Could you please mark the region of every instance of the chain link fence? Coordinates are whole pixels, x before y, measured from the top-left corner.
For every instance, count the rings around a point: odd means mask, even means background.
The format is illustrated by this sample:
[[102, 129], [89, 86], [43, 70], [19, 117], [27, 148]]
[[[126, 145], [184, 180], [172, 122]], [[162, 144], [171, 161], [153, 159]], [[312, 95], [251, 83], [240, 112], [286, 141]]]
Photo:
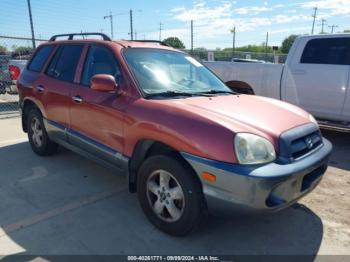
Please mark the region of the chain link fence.
[[212, 60], [215, 61], [235, 61], [240, 62], [244, 61], [258, 62], [281, 63], [285, 63], [287, 56], [286, 54], [272, 53], [268, 53], [246, 52], [242, 52], [236, 51], [233, 53], [232, 51], [216, 50], [198, 50], [194, 49], [193, 52], [189, 51], [188, 52], [198, 59], [204, 61]]
[[[19, 101], [16, 83], [20, 73], [25, 66], [27, 61], [33, 52], [34, 51], [33, 47], [32, 38], [24, 37], [0, 36], [0, 118], [5, 118], [13, 116], [16, 116], [20, 113], [18, 112], [19, 106], [18, 101]], [[36, 39], [34, 44], [38, 45], [46, 40]]]

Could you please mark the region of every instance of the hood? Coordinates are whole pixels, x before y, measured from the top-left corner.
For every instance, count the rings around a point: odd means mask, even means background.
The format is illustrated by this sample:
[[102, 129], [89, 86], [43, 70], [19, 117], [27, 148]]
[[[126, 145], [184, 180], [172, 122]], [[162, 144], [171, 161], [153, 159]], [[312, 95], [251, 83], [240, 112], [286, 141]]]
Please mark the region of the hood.
[[192, 114], [197, 114], [219, 124], [228, 128], [234, 132], [246, 132], [253, 133], [269, 138], [277, 139], [283, 132], [293, 128], [310, 122], [308, 113], [301, 109], [293, 105], [270, 98], [248, 95], [222, 95], [222, 96], [186, 98], [182, 99], [166, 100], [168, 105], [171, 103], [175, 106]]

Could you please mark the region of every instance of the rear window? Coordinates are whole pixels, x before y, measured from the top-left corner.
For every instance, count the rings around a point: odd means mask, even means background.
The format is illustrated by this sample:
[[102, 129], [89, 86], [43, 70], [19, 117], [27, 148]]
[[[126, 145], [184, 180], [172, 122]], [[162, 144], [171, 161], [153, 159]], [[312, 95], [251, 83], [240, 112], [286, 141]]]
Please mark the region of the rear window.
[[46, 61], [50, 54], [53, 49], [53, 46], [51, 45], [47, 45], [49, 46], [44, 46], [39, 48], [39, 49], [35, 54], [28, 67], [29, 70], [39, 72], [41, 71]]
[[315, 64], [322, 64], [345, 65], [350, 65], [350, 38], [331, 38], [313, 39], [308, 42], [303, 52], [300, 63]]
[[47, 72], [47, 75], [63, 81], [73, 82], [75, 76], [76, 68], [79, 62], [80, 57], [83, 49], [83, 45], [63, 45], [58, 49], [49, 65]]

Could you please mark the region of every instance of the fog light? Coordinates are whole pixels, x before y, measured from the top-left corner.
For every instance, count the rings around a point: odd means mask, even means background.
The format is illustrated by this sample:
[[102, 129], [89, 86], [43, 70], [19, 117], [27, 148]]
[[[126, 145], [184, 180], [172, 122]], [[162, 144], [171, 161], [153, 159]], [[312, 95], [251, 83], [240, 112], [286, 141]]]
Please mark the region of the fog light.
[[216, 180], [216, 176], [208, 172], [203, 172], [201, 175], [202, 179], [207, 181], [210, 182], [215, 182]]

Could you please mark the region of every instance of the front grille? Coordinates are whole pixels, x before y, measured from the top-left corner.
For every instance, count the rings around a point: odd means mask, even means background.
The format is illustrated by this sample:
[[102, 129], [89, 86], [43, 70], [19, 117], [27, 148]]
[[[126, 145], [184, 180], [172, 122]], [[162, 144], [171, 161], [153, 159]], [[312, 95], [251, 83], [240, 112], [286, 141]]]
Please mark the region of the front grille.
[[321, 136], [319, 131], [315, 131], [315, 132], [299, 138], [291, 142], [291, 152], [293, 159], [298, 159], [305, 155], [319, 146], [322, 142]]
[[281, 162], [284, 163], [289, 163], [293, 161], [298, 160], [319, 147], [322, 146], [322, 137], [318, 127], [314, 124], [310, 123], [287, 131], [282, 134], [279, 141], [280, 151], [279, 153]]

